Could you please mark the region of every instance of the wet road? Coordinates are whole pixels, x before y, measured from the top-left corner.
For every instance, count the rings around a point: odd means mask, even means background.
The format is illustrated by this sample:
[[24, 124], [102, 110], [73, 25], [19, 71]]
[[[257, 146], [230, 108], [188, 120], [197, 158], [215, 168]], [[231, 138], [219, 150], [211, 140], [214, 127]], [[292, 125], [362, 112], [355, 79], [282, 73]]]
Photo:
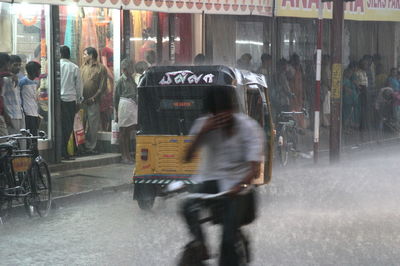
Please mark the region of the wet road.
[[[400, 257], [400, 177], [399, 146], [384, 151], [374, 152], [367, 151], [355, 153], [350, 157], [345, 157], [342, 164], [335, 166], [324, 165], [319, 167], [297, 167], [275, 171], [272, 183], [260, 189], [260, 215], [257, 221], [246, 229], [252, 234], [254, 257], [253, 265], [399, 265]], [[131, 192], [119, 192], [62, 207], [53, 211], [52, 215], [44, 219], [27, 219], [23, 217], [16, 217], [8, 224], [0, 227], [0, 265], [142, 265], [147, 266], [176, 265], [176, 258], [181, 248], [188, 240], [188, 236], [181, 220], [177, 213], [178, 199], [158, 200], [153, 211], [147, 213], [139, 210], [131, 198]], [[213, 252], [217, 251], [218, 227], [207, 228]]]

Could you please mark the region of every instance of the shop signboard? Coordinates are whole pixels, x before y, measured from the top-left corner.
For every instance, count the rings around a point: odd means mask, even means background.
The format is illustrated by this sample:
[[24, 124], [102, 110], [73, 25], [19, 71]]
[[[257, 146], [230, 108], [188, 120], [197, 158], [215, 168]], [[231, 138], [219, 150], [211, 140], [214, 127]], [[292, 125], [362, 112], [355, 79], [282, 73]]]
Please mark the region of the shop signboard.
[[174, 13], [196, 13], [217, 14], [250, 15], [272, 16], [272, 6], [273, 0], [13, 0], [0, 0], [0, 2], [11, 2], [18, 3], [22, 2], [27, 3], [34, 3], [58, 5], [71, 5], [100, 7], [111, 8], [137, 10], [144, 10]]
[[[352, 2], [345, 2], [345, 19], [351, 20], [368, 21], [400, 21], [400, 0], [356, 0]], [[279, 16], [293, 17], [312, 18], [317, 18], [318, 16], [319, 0], [277, 0], [276, 11], [276, 15]], [[332, 18], [332, 2], [324, 2], [324, 18]]]

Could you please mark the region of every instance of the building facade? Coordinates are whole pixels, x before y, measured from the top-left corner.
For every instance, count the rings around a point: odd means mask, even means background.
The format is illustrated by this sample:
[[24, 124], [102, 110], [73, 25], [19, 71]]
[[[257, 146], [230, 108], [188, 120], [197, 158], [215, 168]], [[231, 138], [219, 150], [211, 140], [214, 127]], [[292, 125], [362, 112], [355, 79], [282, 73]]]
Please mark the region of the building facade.
[[[103, 64], [108, 68], [109, 82], [108, 89], [102, 99], [102, 122], [100, 136], [105, 142], [109, 141], [110, 124], [113, 112], [112, 99], [114, 84], [120, 74], [120, 61], [127, 56], [136, 62], [146, 61], [146, 55], [150, 50], [156, 53], [156, 64], [191, 64], [195, 55], [204, 53], [209, 63], [236, 66], [238, 60], [244, 53], [252, 56], [250, 68], [255, 71], [261, 65], [261, 54], [266, 53], [272, 55], [274, 68], [281, 57], [288, 59], [294, 53], [299, 55], [302, 65], [307, 69], [306, 73], [307, 87], [313, 88], [315, 76], [314, 72], [316, 44], [318, 0], [242, 0], [238, 1], [206, 0], [179, 1], [175, 0], [40, 0], [16, 1], [0, 1], [0, 51], [20, 55], [25, 63], [34, 59], [42, 64], [42, 73], [39, 92], [39, 103], [42, 120], [40, 127], [48, 133], [49, 140], [41, 143], [41, 148], [51, 161], [60, 161], [60, 123], [59, 96], [60, 92], [59, 77], [59, 45], [68, 45], [71, 49], [71, 60], [79, 66], [82, 62], [83, 49], [90, 46], [98, 50]], [[343, 62], [345, 66], [352, 61], [357, 61], [365, 55], [380, 55], [386, 72], [393, 67], [400, 67], [400, 0], [373, 1], [369, 0], [357, 0], [353, 2], [346, 2], [343, 49]], [[330, 54], [331, 3], [324, 3], [323, 54]]]

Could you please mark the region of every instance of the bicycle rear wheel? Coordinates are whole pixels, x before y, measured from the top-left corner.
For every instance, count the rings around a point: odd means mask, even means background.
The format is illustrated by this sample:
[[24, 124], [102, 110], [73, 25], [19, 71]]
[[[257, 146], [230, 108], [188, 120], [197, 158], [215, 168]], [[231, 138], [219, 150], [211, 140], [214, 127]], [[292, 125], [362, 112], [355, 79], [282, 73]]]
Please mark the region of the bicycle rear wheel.
[[12, 182], [12, 176], [11, 178], [12, 173], [4, 169], [2, 173], [0, 173], [0, 224], [4, 223], [7, 218], [12, 207], [12, 203], [13, 199], [11, 197], [4, 195], [4, 190], [8, 188], [10, 188], [14, 186], [14, 182]]
[[35, 162], [32, 167], [30, 172], [31, 176], [31, 189], [32, 187], [31, 202], [32, 206], [33, 206], [38, 214], [43, 217], [47, 216], [50, 210], [51, 206], [52, 199], [52, 195], [51, 176], [46, 163], [44, 162], [37, 163]]
[[[3, 195], [0, 195], [0, 224], [3, 224], [8, 217], [9, 215], [9, 213], [12, 207], [12, 199]], [[2, 189], [1, 187], [0, 190]], [[0, 193], [2, 193], [1, 191]]]

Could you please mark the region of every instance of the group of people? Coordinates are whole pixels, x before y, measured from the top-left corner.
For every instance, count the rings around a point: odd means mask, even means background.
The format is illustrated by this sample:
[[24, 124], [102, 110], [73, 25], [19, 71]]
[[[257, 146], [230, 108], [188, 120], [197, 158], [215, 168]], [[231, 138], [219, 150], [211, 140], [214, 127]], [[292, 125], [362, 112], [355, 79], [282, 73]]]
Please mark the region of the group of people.
[[[83, 126], [85, 129], [85, 144], [78, 148], [79, 153], [87, 155], [97, 154], [96, 146], [97, 144], [97, 134], [101, 126], [102, 100], [107, 97], [110, 75], [106, 64], [98, 59], [99, 55], [96, 49], [91, 46], [83, 50], [83, 63], [80, 68], [70, 60], [70, 49], [66, 46], [60, 47], [61, 59], [61, 93], [62, 135], [63, 139], [62, 146], [62, 155], [64, 159], [72, 159], [68, 154], [67, 149], [67, 145], [73, 129], [74, 120], [76, 113], [83, 108]], [[111, 93], [113, 96], [114, 120], [118, 122], [120, 133], [120, 145], [122, 156], [122, 162], [127, 163], [132, 163], [132, 159], [130, 153], [130, 139], [137, 123], [137, 85], [141, 76], [155, 58], [154, 51], [147, 54], [148, 62], [144, 61], [140, 61], [135, 64], [129, 59], [122, 60], [121, 65], [121, 70], [122, 74], [117, 81], [115, 88], [112, 83]]]
[[[98, 153], [96, 149], [98, 132], [101, 127], [103, 110], [102, 105], [109, 92], [111, 85], [111, 108], [115, 108], [114, 120], [118, 121], [120, 129], [120, 139], [123, 162], [132, 162], [129, 150], [130, 137], [137, 123], [137, 86], [140, 76], [148, 67], [155, 62], [155, 53], [149, 52], [146, 58], [149, 62], [141, 61], [135, 64], [130, 59], [124, 59], [121, 64], [121, 75], [114, 88], [113, 81], [110, 85], [109, 65], [103, 60], [99, 61], [99, 54], [95, 48], [89, 47], [83, 50], [82, 59], [83, 64], [79, 67], [71, 61], [71, 52], [69, 47], [61, 45], [60, 50], [61, 58], [60, 63], [61, 91], [60, 89], [61, 102], [62, 158], [67, 160], [74, 159], [67, 153], [67, 148], [73, 129], [76, 113], [83, 108], [83, 126], [85, 130], [85, 144], [78, 147], [78, 153], [88, 155]], [[20, 55], [10, 55], [6, 53], [0, 53], [0, 136], [20, 133], [20, 129], [28, 129], [33, 135], [37, 135], [39, 127], [46, 115], [42, 110], [40, 99], [42, 78], [41, 73], [41, 65], [37, 59], [24, 63]]]
[[[394, 125], [400, 128], [400, 73], [398, 69], [392, 67], [389, 74], [385, 73], [385, 68], [379, 55], [365, 55], [357, 62], [352, 62], [344, 69], [342, 85], [343, 89], [342, 120], [345, 131], [358, 130], [363, 137], [373, 129], [382, 129], [385, 121], [392, 121]], [[267, 79], [270, 89], [270, 95], [275, 118], [280, 111], [301, 111], [305, 108], [309, 114], [313, 114], [315, 101], [315, 60], [310, 61], [305, 70], [300, 62], [300, 57], [296, 54], [292, 54], [289, 60], [283, 58], [278, 61], [275, 70], [272, 64], [272, 56], [268, 54], [261, 55], [261, 64], [259, 68], [253, 70], [251, 62], [252, 58], [250, 54], [243, 54], [237, 62], [237, 67], [263, 74]], [[320, 96], [321, 110], [320, 120], [322, 127], [328, 127], [330, 123], [330, 103], [332, 80], [331, 59], [329, 55], [323, 55], [321, 69], [321, 92]], [[313, 117], [297, 116], [298, 127], [304, 128], [311, 127]]]
[[40, 114], [39, 99], [39, 95], [41, 67], [40, 63], [36, 61], [27, 62], [23, 68], [21, 56], [17, 55], [10, 55], [6, 53], [0, 53], [0, 136], [19, 133], [21, 129], [28, 129], [33, 135], [37, 135], [41, 119], [43, 118]]
[[369, 137], [372, 130], [379, 132], [383, 130], [384, 124], [388, 123], [392, 123], [394, 130], [400, 121], [400, 113], [397, 112], [400, 110], [400, 72], [395, 68], [391, 68], [389, 74], [386, 73], [384, 66], [381, 62], [381, 58], [378, 54], [374, 56], [366, 55], [357, 62], [350, 63], [344, 71], [343, 76], [343, 108], [342, 117], [345, 130], [351, 128], [359, 129], [362, 138]]
[[[265, 53], [261, 55], [261, 65], [256, 69], [251, 69], [251, 60], [252, 58], [250, 54], [243, 54], [236, 64], [240, 68], [256, 72], [264, 75], [270, 88], [270, 95], [274, 118], [282, 111], [301, 111], [305, 108], [310, 108], [312, 101], [312, 97], [310, 91], [306, 90], [305, 81], [305, 76], [303, 68], [300, 62], [300, 57], [296, 54], [292, 55], [289, 60], [283, 58], [278, 61], [275, 70], [273, 68], [272, 55]], [[308, 125], [307, 121], [304, 116], [300, 116], [296, 117], [298, 125], [302, 128], [306, 128]]]

